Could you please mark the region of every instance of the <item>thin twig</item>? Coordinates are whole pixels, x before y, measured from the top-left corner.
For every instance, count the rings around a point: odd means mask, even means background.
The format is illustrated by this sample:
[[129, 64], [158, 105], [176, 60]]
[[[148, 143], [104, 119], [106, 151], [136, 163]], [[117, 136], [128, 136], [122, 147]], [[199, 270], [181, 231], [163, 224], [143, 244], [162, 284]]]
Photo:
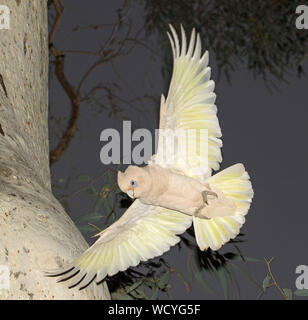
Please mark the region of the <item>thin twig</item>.
[[[103, 230], [101, 229], [100, 228], [93, 224], [88, 222], [88, 225], [92, 227], [100, 232]], [[96, 235], [95, 234], [95, 236], [96, 236]]]
[[274, 258], [273, 256], [270, 260], [266, 260], [266, 258], [264, 258], [265, 263], [267, 264], [268, 272], [268, 273], [271, 278], [273, 282], [273, 285], [277, 287], [276, 288], [280, 291], [284, 298], [284, 299], [288, 300], [288, 298], [282, 289], [277, 282], [271, 270], [271, 266], [270, 265]]
[[80, 193], [89, 189], [97, 182], [103, 178], [107, 173], [112, 172], [117, 173], [117, 171], [111, 168], [108, 168], [101, 174], [95, 178], [92, 179], [86, 186], [79, 189], [68, 196], [60, 198], [59, 200], [60, 202], [68, 198], [70, 198], [79, 194]]
[[55, 7], [57, 14], [56, 20], [50, 33], [49, 38], [49, 43], [50, 45], [53, 41], [55, 37], [57, 31], [59, 27], [63, 14], [63, 8], [60, 3], [59, 0], [53, 0], [53, 3]]
[[[105, 63], [110, 61], [117, 57], [122, 55], [122, 49], [123, 49], [125, 45], [125, 41], [122, 41], [122, 42], [118, 50], [114, 53], [113, 49], [111, 51], [107, 53], [106, 50], [106, 46], [109, 45], [114, 37], [114, 32], [118, 30], [118, 29], [115, 25], [115, 27], [112, 32], [111, 35], [102, 48], [99, 52], [100, 55], [103, 55], [103, 58], [98, 60], [92, 65], [84, 75], [81, 80], [78, 86], [77, 91], [77, 95], [80, 95], [82, 87], [87, 79], [92, 73], [98, 67]], [[131, 30], [131, 26], [129, 24], [129, 27], [125, 37], [126, 39], [129, 35]]]
[[62, 53], [63, 54], [78, 54], [83, 55], [96, 56], [100, 56], [102, 55], [97, 52], [82, 50], [65, 50], [61, 51]]
[[115, 38], [116, 32], [117, 32], [119, 27], [119, 23], [115, 24], [111, 33], [111, 34], [105, 43], [100, 50], [99, 53], [101, 55], [103, 54], [105, 50], [112, 42]]
[[68, 148], [71, 140], [75, 134], [77, 127], [77, 123], [80, 111], [80, 104], [78, 96], [75, 92], [74, 88], [72, 86], [67, 79], [64, 72], [64, 56], [60, 54], [56, 48], [52, 46], [52, 50], [51, 50], [56, 57], [56, 74], [57, 78], [68, 96], [71, 102], [71, 112], [70, 119], [68, 123], [67, 127], [60, 141], [54, 150], [50, 151], [50, 163], [51, 165], [57, 161], [60, 157]]

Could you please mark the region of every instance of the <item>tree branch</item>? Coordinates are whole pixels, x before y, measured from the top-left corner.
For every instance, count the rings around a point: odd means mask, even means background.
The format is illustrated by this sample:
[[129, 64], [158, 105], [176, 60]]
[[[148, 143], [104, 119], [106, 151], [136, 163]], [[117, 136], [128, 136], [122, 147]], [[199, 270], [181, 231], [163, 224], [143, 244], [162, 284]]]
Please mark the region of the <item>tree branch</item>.
[[53, 46], [51, 49], [51, 51], [56, 58], [56, 68], [55, 72], [58, 80], [62, 86], [69, 98], [71, 102], [71, 112], [70, 119], [68, 123], [67, 127], [60, 141], [54, 150], [50, 151], [50, 163], [51, 165], [56, 162], [69, 146], [71, 140], [75, 134], [77, 127], [77, 123], [80, 111], [80, 103], [79, 98], [74, 89], [67, 79], [64, 73], [64, 57], [66, 56], [60, 54], [58, 50]]
[[57, 16], [54, 24], [49, 36], [49, 43], [50, 45], [53, 41], [60, 24], [63, 14], [63, 8], [59, 1], [60, 0], [53, 0], [53, 3], [55, 7], [57, 14]]
[[[55, 62], [56, 68], [55, 72], [58, 80], [71, 101], [71, 111], [70, 118], [65, 131], [55, 149], [50, 152], [50, 165], [54, 164], [68, 148], [71, 141], [75, 134], [77, 127], [77, 123], [80, 111], [81, 95], [82, 88], [89, 77], [97, 68], [107, 62], [109, 62], [125, 53], [125, 47], [128, 42], [132, 42], [134, 44], [128, 49], [126, 54], [130, 52], [136, 45], [141, 43], [137, 38], [141, 30], [137, 32], [136, 39], [130, 37], [132, 27], [130, 23], [125, 23], [123, 17], [116, 23], [112, 25], [113, 27], [109, 36], [105, 42], [97, 52], [82, 50], [68, 50], [60, 51], [52, 44], [59, 26], [63, 13], [63, 7], [60, 3], [60, 0], [52, 0], [52, 2], [55, 7], [57, 14], [56, 20], [51, 31], [49, 38], [50, 53], [55, 57]], [[69, 82], [64, 72], [64, 60], [66, 52], [68, 54], [80, 54], [99, 57], [82, 76], [76, 90]], [[128, 27], [124, 37], [120, 42], [118, 48], [112, 48], [114, 42], [119, 31], [120, 23]]]
[[268, 272], [268, 273], [271, 278], [273, 282], [272, 285], [273, 285], [280, 291], [284, 298], [284, 299], [288, 300], [288, 298], [281, 287], [280, 287], [275, 278], [271, 270], [271, 266], [270, 265], [274, 258], [273, 256], [270, 260], [266, 260], [266, 258], [264, 258], [265, 263], [267, 264]]

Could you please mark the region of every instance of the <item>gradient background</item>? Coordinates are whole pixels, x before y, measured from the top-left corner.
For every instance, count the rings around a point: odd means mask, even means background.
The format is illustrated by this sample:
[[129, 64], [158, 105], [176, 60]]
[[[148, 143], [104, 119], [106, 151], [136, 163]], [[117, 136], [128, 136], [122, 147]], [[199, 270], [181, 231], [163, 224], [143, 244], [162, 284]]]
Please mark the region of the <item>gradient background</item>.
[[[307, 240], [308, 215], [307, 210], [307, 187], [308, 175], [306, 167], [308, 158], [307, 145], [308, 93], [307, 78], [299, 79], [291, 74], [288, 84], [278, 83], [278, 89], [271, 94], [261, 79], [254, 79], [244, 64], [232, 76], [231, 85], [223, 77], [216, 85], [218, 115], [223, 135], [223, 156], [222, 169], [238, 162], [243, 162], [253, 181], [255, 197], [246, 222], [241, 231], [245, 234], [245, 242], [238, 245], [244, 255], [261, 259], [260, 263], [246, 263], [245, 269], [261, 284], [266, 274], [266, 266], [262, 257], [275, 257], [272, 267], [281, 286], [295, 289], [295, 267], [302, 264], [308, 265]], [[132, 120], [132, 126], [148, 128], [153, 132], [158, 126], [158, 115], [159, 105], [145, 100], [140, 106], [142, 113], [127, 106], [119, 116], [108, 118], [108, 111], [97, 113], [87, 104], [82, 104], [77, 133], [68, 150], [52, 168], [52, 174], [55, 194], [60, 198], [64, 193], [70, 194], [84, 185], [75, 177], [84, 173], [94, 177], [107, 168], [100, 161], [99, 154], [103, 145], [99, 140], [101, 131], [106, 128], [116, 128], [121, 130], [123, 118]], [[135, 96], [167, 94], [169, 78], [164, 79], [161, 73], [162, 57], [158, 55], [154, 56], [144, 47], [137, 45], [130, 55], [115, 59], [114, 66], [106, 63], [96, 70], [86, 83], [85, 88], [90, 88], [101, 81], [119, 82], [119, 75], [127, 85], [122, 92], [123, 99], [130, 99]], [[84, 26], [92, 24], [113, 23], [117, 18], [117, 9], [122, 6], [122, 1], [105, 1], [93, 0], [88, 2], [82, 1], [63, 1], [66, 8], [59, 31], [54, 42], [57, 47], [63, 49], [73, 49], [96, 50], [107, 38], [111, 28], [71, 32], [76, 25]], [[69, 116], [70, 102], [55, 78], [50, 78], [50, 114], [53, 118], [58, 117], [62, 119], [58, 130], [52, 119], [50, 122], [51, 149], [55, 146]], [[95, 58], [75, 55], [70, 55], [66, 60], [66, 71], [72, 84], [76, 85]], [[184, 285], [178, 278], [172, 278], [172, 293], [175, 299], [211, 299], [215, 298], [206, 292], [197, 281], [191, 283], [191, 293], [186, 292]], [[68, 199], [69, 213], [73, 219], [89, 213], [93, 205], [93, 200], [85, 192]], [[185, 247], [180, 251], [176, 247], [163, 256], [167, 261], [171, 262], [186, 275], [186, 258]], [[255, 299], [259, 293], [258, 289], [243, 277], [239, 277], [242, 299]], [[143, 25], [144, 13], [141, 5], [129, 13], [134, 28], [138, 29]], [[217, 81], [217, 71], [214, 54], [210, 50], [210, 65], [212, 69], [212, 80]], [[277, 289], [273, 288], [264, 298], [270, 299], [282, 298]], [[212, 278], [211, 282], [220, 294], [217, 298], [223, 298], [222, 289], [216, 280]], [[92, 243], [91, 233], [85, 233], [86, 238]], [[229, 244], [222, 249], [228, 251]]]

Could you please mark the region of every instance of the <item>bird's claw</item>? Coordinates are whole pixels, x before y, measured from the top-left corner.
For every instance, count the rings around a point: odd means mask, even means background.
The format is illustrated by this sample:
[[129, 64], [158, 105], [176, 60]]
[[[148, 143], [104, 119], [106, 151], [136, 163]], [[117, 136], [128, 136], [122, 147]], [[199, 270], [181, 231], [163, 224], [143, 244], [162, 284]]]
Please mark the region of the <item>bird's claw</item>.
[[216, 193], [212, 191], [204, 190], [206, 191], [202, 191], [202, 195], [204, 203], [206, 203], [208, 206], [208, 195], [211, 195], [217, 198], [218, 198], [218, 197], [217, 193]]

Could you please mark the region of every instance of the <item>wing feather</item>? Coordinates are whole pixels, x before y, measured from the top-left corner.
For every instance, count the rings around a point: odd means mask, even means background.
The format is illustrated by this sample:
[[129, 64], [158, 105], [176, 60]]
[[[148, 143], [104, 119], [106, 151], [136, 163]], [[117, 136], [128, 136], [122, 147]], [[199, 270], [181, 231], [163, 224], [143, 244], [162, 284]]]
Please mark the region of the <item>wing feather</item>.
[[169, 250], [174, 245], [181, 240], [177, 235], [183, 233], [192, 224], [192, 217], [179, 212], [159, 207], [144, 205], [138, 199], [126, 211], [121, 218], [109, 227], [98, 234], [99, 239], [87, 250], [68, 267], [64, 273], [57, 271], [48, 274], [51, 276], [57, 276], [63, 274], [59, 280], [60, 281], [70, 280], [70, 287], [77, 286], [82, 289], [89, 284], [96, 277], [96, 283], [102, 282], [106, 275], [112, 276], [120, 271], [124, 271], [130, 267], [138, 265], [141, 261], [145, 261], [160, 255]]
[[224, 244], [238, 235], [242, 226], [245, 222], [245, 216], [249, 209], [253, 195], [252, 185], [249, 179], [249, 176], [242, 164], [236, 164], [216, 174], [208, 179], [210, 185], [218, 188], [229, 198], [233, 200], [236, 206], [235, 214], [231, 216], [215, 217], [209, 220], [201, 219], [197, 217], [193, 218], [195, 233], [197, 242], [201, 250], [205, 250], [209, 248], [213, 250], [217, 250]]
[[[174, 60], [173, 72], [167, 99], [161, 99], [161, 110], [160, 129], [172, 129], [174, 132], [179, 129], [186, 130], [197, 130], [204, 129], [208, 130], [208, 139], [201, 139], [200, 135], [196, 135], [196, 143], [193, 144], [194, 150], [190, 149], [189, 142], [187, 148], [186, 162], [178, 160], [183, 158], [182, 150], [174, 150], [172, 163], [165, 161], [164, 152], [172, 147], [168, 141], [166, 142], [160, 131], [157, 153], [153, 158], [153, 162], [159, 163], [161, 166], [180, 171], [187, 175], [203, 180], [209, 177], [212, 169], [217, 170], [222, 159], [220, 148], [222, 147], [221, 132], [217, 116], [217, 109], [215, 105], [216, 96], [214, 92], [215, 84], [213, 80], [210, 80], [211, 70], [208, 66], [209, 56], [206, 50], [201, 57], [202, 50], [200, 36], [193, 28], [187, 49], [187, 39], [183, 28], [181, 25], [181, 45], [174, 27], [170, 25], [171, 33], [167, 33], [170, 41]], [[198, 172], [190, 169], [196, 166], [196, 160], [203, 160], [203, 163], [208, 163], [207, 167], [200, 167]], [[208, 151], [201, 155], [200, 149], [204, 148]], [[198, 151], [198, 143], [200, 147]]]

